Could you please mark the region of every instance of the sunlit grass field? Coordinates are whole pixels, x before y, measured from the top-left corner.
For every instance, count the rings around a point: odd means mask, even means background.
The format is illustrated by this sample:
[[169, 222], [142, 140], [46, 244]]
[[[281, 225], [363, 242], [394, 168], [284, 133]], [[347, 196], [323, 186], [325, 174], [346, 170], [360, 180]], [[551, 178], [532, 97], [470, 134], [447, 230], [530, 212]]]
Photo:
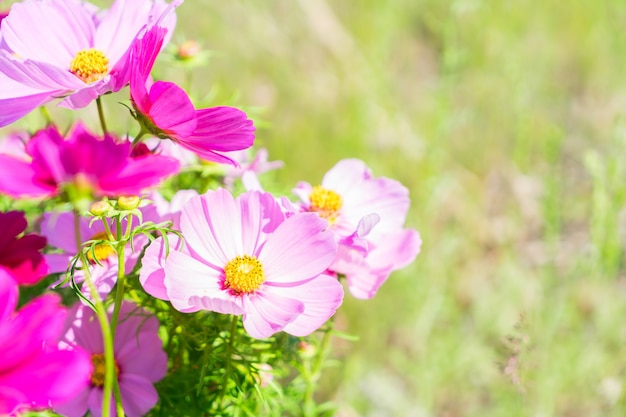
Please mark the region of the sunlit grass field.
[[[364, 160], [377, 175], [395, 178], [410, 188], [412, 203], [406, 226], [420, 230], [424, 243], [415, 264], [393, 274], [372, 301], [358, 301], [348, 296], [337, 319], [341, 330], [359, 338], [356, 342], [335, 338], [332, 367], [327, 369], [319, 399], [337, 402], [340, 417], [577, 416], [623, 416], [626, 412], [626, 276], [624, 261], [626, 234], [626, 2], [610, 0], [551, 1], [408, 0], [374, 1], [320, 0], [224, 1], [188, 0], [178, 9], [179, 23], [173, 42], [196, 39], [211, 53], [208, 65], [183, 76], [182, 70], [163, 58], [156, 74], [185, 84], [199, 103], [242, 105], [258, 121], [257, 144], [269, 149], [271, 158], [285, 161], [285, 168], [269, 177], [271, 189], [288, 190], [302, 179], [315, 184], [339, 159], [355, 157]], [[116, 103], [127, 96], [112, 95], [105, 99], [110, 114], [127, 112]], [[83, 111], [97, 127], [95, 107]], [[35, 113], [17, 125], [26, 126], [39, 120]]]

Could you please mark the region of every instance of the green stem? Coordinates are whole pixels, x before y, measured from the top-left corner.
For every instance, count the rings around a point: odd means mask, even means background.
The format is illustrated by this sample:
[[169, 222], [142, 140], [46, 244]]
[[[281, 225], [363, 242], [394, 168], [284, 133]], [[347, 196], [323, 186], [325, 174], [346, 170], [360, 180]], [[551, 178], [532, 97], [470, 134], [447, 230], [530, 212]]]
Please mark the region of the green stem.
[[146, 135], [148, 132], [148, 130], [144, 128], [143, 124], [141, 124], [141, 129], [137, 135], [135, 137], [132, 143], [132, 145], [133, 147], [137, 145], [140, 141], [142, 137]]
[[317, 415], [316, 406], [314, 399], [314, 394], [316, 390], [318, 382], [321, 376], [321, 372], [324, 359], [327, 357], [331, 333], [334, 326], [334, 315], [329, 321], [321, 342], [319, 348], [317, 355], [312, 365], [308, 370], [306, 377], [306, 388], [304, 400], [304, 417], [314, 417]]
[[119, 385], [119, 383], [116, 379], [114, 386], [114, 399], [115, 397], [117, 416], [120, 417], [125, 417], [125, 414], [122, 402], [121, 393]]
[[224, 407], [224, 399], [230, 378], [232, 367], [232, 358], [236, 336], [237, 328], [239, 317], [237, 314], [232, 316], [229, 341], [226, 352], [226, 358], [224, 378], [222, 389], [220, 395], [220, 401]]
[[[114, 332], [118, 322], [121, 306], [125, 291], [125, 250], [126, 240], [123, 236], [122, 225], [122, 221], [119, 216], [115, 218], [116, 224], [116, 233], [117, 239], [121, 239], [115, 247], [118, 259], [118, 269], [117, 276], [116, 293], [113, 311], [111, 319], [111, 327], [113, 332]], [[131, 220], [129, 217], [129, 223]]]
[[96, 100], [97, 107], [98, 111], [98, 114], [103, 132], [105, 136], [108, 132], [104, 115], [103, 105], [102, 104], [101, 97], [99, 96]]
[[109, 417], [111, 408], [110, 400], [113, 392], [114, 378], [116, 375], [115, 368], [114, 345], [114, 340], [113, 333], [109, 324], [107, 312], [103, 302], [91, 278], [89, 267], [89, 262], [82, 248], [82, 238], [80, 235], [80, 215], [75, 211], [75, 237], [79, 256], [82, 263], [85, 276], [85, 280], [89, 288], [91, 295], [94, 300], [95, 311], [100, 325], [104, 344], [105, 366], [105, 374], [103, 390], [102, 417]]
[[53, 124], [53, 119], [47, 107], [43, 106], [40, 106], [39, 108], [41, 113], [44, 118], [46, 122], [46, 125], [50, 125]]

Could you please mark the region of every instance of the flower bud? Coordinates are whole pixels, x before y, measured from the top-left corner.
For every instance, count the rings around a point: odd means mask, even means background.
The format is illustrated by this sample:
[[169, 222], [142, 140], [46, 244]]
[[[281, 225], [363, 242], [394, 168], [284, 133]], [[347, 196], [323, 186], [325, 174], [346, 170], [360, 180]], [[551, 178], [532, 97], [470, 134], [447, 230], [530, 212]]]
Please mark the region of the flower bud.
[[194, 40], [187, 40], [179, 45], [176, 53], [176, 57], [180, 60], [187, 60], [193, 58], [199, 54], [201, 50], [200, 44]]
[[92, 215], [100, 217], [102, 216], [106, 216], [109, 211], [110, 211], [112, 207], [108, 201], [104, 200], [100, 201], [98, 201], [91, 204], [89, 208], [89, 211]]
[[140, 202], [140, 198], [137, 196], [122, 196], [118, 198], [117, 203], [117, 207], [121, 210], [133, 210], [139, 207]]

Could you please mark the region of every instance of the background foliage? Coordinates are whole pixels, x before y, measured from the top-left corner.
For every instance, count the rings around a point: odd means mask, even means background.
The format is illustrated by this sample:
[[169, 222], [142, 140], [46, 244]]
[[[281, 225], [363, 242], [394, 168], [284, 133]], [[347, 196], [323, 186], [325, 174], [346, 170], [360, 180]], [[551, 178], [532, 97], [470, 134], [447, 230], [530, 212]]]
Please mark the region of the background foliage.
[[[315, 0], [227, 1], [189, 0], [178, 10], [180, 23], [173, 40], [196, 39], [211, 52], [209, 65], [184, 78], [172, 61], [160, 60], [161, 77], [184, 82], [200, 103], [245, 105], [258, 122], [258, 144], [269, 148], [271, 159], [285, 160], [285, 167], [275, 175], [275, 183], [287, 191], [298, 181], [320, 182], [322, 174], [341, 158], [361, 157], [377, 174], [396, 178], [410, 188], [413, 204], [406, 225], [420, 230], [425, 243], [415, 264], [393, 275], [373, 301], [363, 302], [348, 297], [337, 319], [339, 328], [360, 338], [355, 342], [334, 339], [336, 366], [327, 369], [320, 398], [338, 402], [340, 417], [419, 416], [622, 416], [626, 407], [622, 385], [626, 376], [626, 282], [624, 260], [626, 232], [624, 148], [626, 144], [626, 36], [626, 2], [607, 0], [556, 1], [404, 0], [381, 1]], [[106, 96], [110, 113], [120, 112], [122, 124], [128, 120], [117, 102], [125, 98]], [[91, 108], [82, 113], [96, 125], [96, 112]], [[36, 113], [20, 124], [40, 123]]]

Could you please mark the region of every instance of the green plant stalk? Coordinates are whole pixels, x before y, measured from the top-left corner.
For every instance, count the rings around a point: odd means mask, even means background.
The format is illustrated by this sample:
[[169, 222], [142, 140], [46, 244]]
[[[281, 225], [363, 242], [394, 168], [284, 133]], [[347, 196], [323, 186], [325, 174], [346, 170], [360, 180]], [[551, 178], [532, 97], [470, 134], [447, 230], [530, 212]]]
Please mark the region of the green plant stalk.
[[95, 311], [100, 325], [103, 338], [105, 361], [105, 374], [103, 390], [102, 417], [109, 417], [111, 406], [110, 401], [113, 390], [115, 371], [114, 344], [113, 333], [110, 326], [106, 309], [91, 278], [91, 275], [88, 267], [89, 262], [82, 248], [82, 241], [79, 230], [80, 215], [76, 212], [74, 214], [75, 237], [79, 256], [83, 266], [85, 274], [85, 280], [89, 287], [92, 296], [94, 300]]
[[[113, 311], [111, 319], [111, 327], [113, 334], [118, 323], [119, 315], [125, 291], [125, 251], [126, 239], [124, 236], [115, 246], [115, 248], [118, 260], [118, 266], [117, 277], [116, 292]], [[122, 234], [122, 228], [121, 219], [118, 215], [115, 219], [116, 223], [116, 236], [119, 238]], [[130, 228], [131, 220], [130, 215], [128, 220]]]
[[231, 322], [231, 324], [229, 340], [226, 351], [226, 360], [224, 378], [222, 389], [220, 395], [220, 401], [224, 406], [223, 402], [228, 385], [232, 368], [232, 358], [239, 316], [233, 315]]
[[103, 104], [102, 106], [101, 98], [99, 95], [96, 100], [97, 108], [98, 110], [98, 114], [103, 133], [105, 136], [108, 132], [108, 131], [104, 115]]
[[328, 353], [330, 338], [332, 330], [334, 326], [334, 316], [328, 321], [328, 325], [325, 331], [317, 355], [314, 360], [313, 364], [309, 368], [309, 364], [305, 364], [306, 389], [304, 399], [304, 417], [314, 417], [317, 415], [316, 406], [314, 399], [314, 394], [316, 390], [318, 381], [320, 380], [323, 362]]

